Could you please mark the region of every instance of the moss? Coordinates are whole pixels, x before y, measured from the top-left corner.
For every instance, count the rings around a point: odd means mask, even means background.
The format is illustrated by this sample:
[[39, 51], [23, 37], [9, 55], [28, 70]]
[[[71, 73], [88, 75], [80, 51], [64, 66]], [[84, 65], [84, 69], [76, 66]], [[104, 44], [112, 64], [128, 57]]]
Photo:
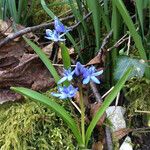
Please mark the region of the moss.
[[[145, 119], [145, 114], [142, 114], [135, 112], [136, 110], [143, 111], [149, 111], [150, 109], [150, 80], [149, 80], [145, 78], [132, 78], [126, 85], [126, 97], [128, 100], [126, 104], [127, 104], [127, 108], [128, 120], [128, 125], [131, 126], [133, 125], [138, 127], [141, 125], [139, 124], [147, 123], [147, 120], [145, 123], [144, 117]], [[142, 118], [142, 120], [140, 119], [138, 118]]]
[[[38, 103], [31, 101], [27, 100], [21, 103], [14, 102], [14, 103], [11, 102], [0, 105], [0, 149], [3, 150], [74, 150], [76, 146], [75, 140], [71, 132], [61, 119], [54, 114], [51, 110], [44, 106]], [[62, 102], [62, 104], [65, 108], [66, 103]]]
[[[49, 16], [42, 7], [40, 3], [39, 4], [38, 0], [34, 6], [33, 11], [32, 24], [36, 25], [39, 24], [40, 24], [44, 22], [50, 21], [52, 19]], [[66, 4], [64, 3], [60, 3], [65, 1], [61, 0], [45, 0], [46, 3], [50, 10], [57, 16], [63, 14], [68, 10], [69, 10], [69, 6]]]

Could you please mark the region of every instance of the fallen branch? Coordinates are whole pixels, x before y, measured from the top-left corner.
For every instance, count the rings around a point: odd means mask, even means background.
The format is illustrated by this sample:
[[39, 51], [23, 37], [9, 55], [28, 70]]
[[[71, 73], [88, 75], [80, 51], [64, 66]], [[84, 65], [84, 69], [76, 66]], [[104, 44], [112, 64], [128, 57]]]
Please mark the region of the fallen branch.
[[[12, 34], [9, 34], [4, 40], [0, 41], [0, 48], [11, 41], [21, 36], [23, 36], [23, 35], [33, 31], [37, 30], [41, 28], [45, 28], [50, 26], [54, 24], [54, 22], [49, 22], [51, 23], [44, 23], [36, 26], [30, 27], [28, 27], [17, 32]], [[70, 19], [74, 17], [73, 15], [66, 17], [59, 20], [64, 21]]]
[[[44, 23], [36, 26], [30, 27], [28, 27], [15, 33], [8, 35], [4, 40], [0, 41], [0, 48], [2, 47], [11, 41], [21, 36], [23, 36], [23, 35], [33, 31], [37, 30], [41, 28], [45, 28], [50, 26], [54, 24], [54, 22], [49, 22], [51, 23]], [[68, 16], [64, 18], [60, 19], [60, 21], [66, 21], [66, 20], [74, 18], [74, 16], [72, 15], [70, 16]], [[69, 28], [73, 30], [75, 28], [79, 26], [82, 21], [80, 21], [74, 25], [70, 27]], [[83, 19], [84, 20], [88, 18], [92, 13], [91, 12], [87, 14]]]

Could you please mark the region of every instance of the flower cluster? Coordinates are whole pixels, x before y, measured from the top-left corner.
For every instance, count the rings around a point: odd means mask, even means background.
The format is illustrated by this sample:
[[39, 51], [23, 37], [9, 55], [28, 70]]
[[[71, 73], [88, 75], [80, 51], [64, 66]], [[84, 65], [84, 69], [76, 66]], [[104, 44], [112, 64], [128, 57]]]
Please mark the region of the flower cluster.
[[[92, 66], [88, 68], [85, 67], [79, 62], [78, 61], [75, 68], [72, 72], [70, 67], [68, 70], [64, 70], [64, 72], [63, 76], [58, 82], [58, 84], [62, 84], [65, 81], [69, 81], [69, 82], [75, 77], [79, 77], [76, 79], [82, 80], [82, 83], [86, 85], [87, 84], [91, 81], [96, 82], [94, 83], [100, 84], [100, 82], [97, 78], [97, 76], [101, 75], [103, 72], [103, 70], [99, 71], [98, 72], [94, 66]], [[65, 87], [59, 87], [58, 90], [59, 93], [52, 93], [53, 96], [58, 97], [61, 99], [70, 98], [74, 97], [76, 95], [77, 89], [78, 88], [75, 88], [71, 85], [67, 86], [69, 87], [63, 86]]]
[[64, 87], [59, 86], [58, 89], [58, 93], [53, 93], [55, 92], [50, 93], [53, 94], [51, 95], [57, 97], [61, 99], [71, 98], [75, 96], [78, 89], [79, 88], [75, 88], [71, 85], [67, 86], [69, 87], [64, 86]]
[[54, 19], [54, 27], [55, 29], [53, 31], [49, 29], [46, 29], [46, 34], [45, 38], [46, 38], [55, 42], [61, 41], [59, 42], [62, 42], [66, 40], [62, 38], [69, 30], [69, 29], [64, 26], [56, 16]]

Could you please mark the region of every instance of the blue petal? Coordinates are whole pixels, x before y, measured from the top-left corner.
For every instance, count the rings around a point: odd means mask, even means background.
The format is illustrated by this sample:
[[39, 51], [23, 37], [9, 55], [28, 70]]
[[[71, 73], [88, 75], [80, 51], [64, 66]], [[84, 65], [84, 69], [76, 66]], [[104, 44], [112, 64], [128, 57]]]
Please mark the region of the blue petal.
[[103, 72], [103, 70], [96, 72], [92, 74], [94, 76], [98, 76], [102, 74]]
[[100, 82], [95, 76], [91, 76], [92, 81], [98, 84], [100, 84]]
[[57, 41], [59, 41], [63, 42], [67, 39], [58, 38]]
[[51, 95], [55, 97], [60, 97], [62, 95], [60, 93], [56, 93], [52, 92]]
[[85, 84], [89, 83], [90, 79], [90, 77], [88, 75], [87, 78], [83, 79], [83, 84]]
[[71, 81], [73, 79], [72, 75], [68, 75], [67, 77], [68, 81]]
[[66, 75], [65, 77], [61, 78], [58, 82], [57, 84], [61, 84], [62, 83], [66, 80], [67, 80], [67, 79]]
[[51, 36], [53, 33], [53, 31], [49, 29], [46, 29], [46, 34], [47, 36]]
[[44, 37], [47, 39], [52, 40], [52, 38], [47, 36]]
[[74, 69], [71, 73], [72, 77], [74, 75], [75, 71]]
[[60, 99], [66, 99], [67, 98], [67, 94], [63, 93], [62, 93], [60, 97]]
[[54, 22], [55, 30], [60, 33], [65, 32], [66, 32], [65, 26], [63, 25], [57, 17], [55, 17]]

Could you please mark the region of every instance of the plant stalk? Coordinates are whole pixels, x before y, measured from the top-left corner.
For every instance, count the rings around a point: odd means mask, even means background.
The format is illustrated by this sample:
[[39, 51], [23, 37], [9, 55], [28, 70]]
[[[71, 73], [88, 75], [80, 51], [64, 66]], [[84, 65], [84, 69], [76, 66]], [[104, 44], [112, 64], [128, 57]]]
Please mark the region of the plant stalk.
[[83, 96], [82, 86], [80, 84], [79, 89], [80, 100], [81, 114], [81, 129], [82, 139], [84, 147], [85, 147], [85, 109], [84, 105]]

